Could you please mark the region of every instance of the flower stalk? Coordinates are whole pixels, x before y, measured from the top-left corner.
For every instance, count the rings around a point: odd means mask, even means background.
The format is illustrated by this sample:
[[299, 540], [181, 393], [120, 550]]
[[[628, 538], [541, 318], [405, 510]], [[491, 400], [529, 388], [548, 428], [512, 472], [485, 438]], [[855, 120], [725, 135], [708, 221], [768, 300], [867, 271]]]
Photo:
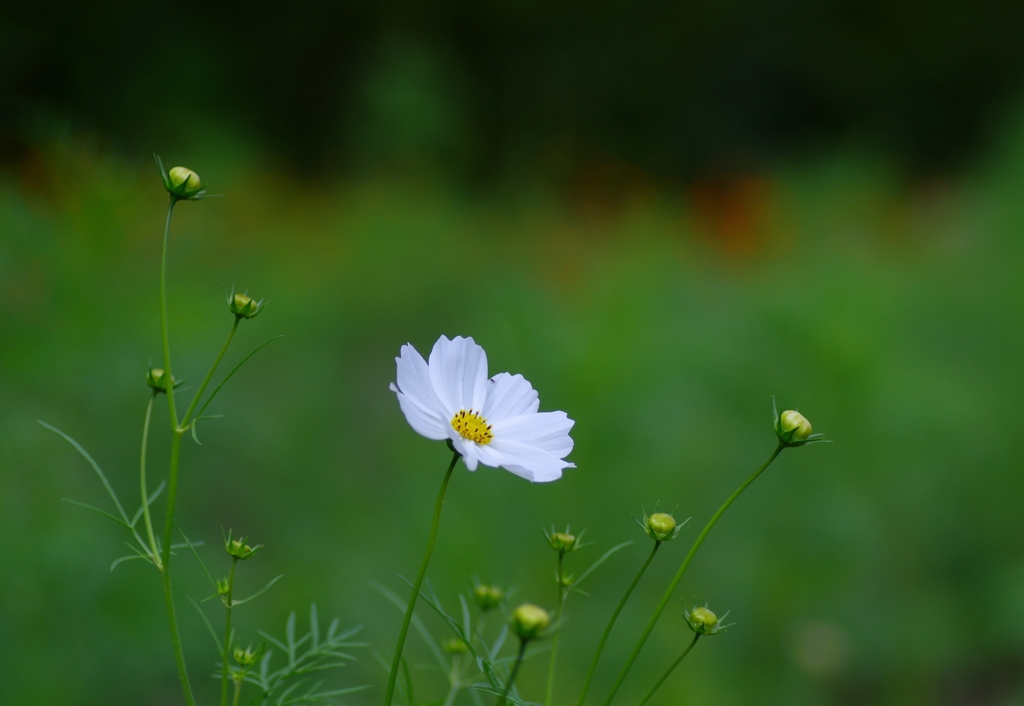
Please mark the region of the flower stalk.
[[173, 209], [177, 199], [172, 195], [169, 199], [163, 239], [161, 265], [160, 298], [161, 328], [163, 361], [167, 383], [165, 391], [167, 396], [172, 434], [168, 480], [168, 494], [160, 570], [172, 644], [181, 685], [187, 706], [195, 706], [195, 700], [192, 692], [182, 649], [173, 597], [170, 570], [171, 547], [173, 536], [175, 503], [176, 503], [180, 450], [183, 431], [179, 426], [175, 403], [169, 343], [167, 293], [167, 258], [169, 234]]
[[162, 566], [153, 529], [149, 507], [149, 499], [147, 487], [146, 469], [148, 438], [152, 412], [156, 396], [158, 392], [154, 390], [147, 405], [142, 438], [140, 464], [140, 489], [144, 521], [154, 565], [160, 570]]
[[613, 612], [605, 629], [600, 639], [593, 658], [587, 673], [576, 706], [582, 706], [584, 702], [597, 667], [601, 655], [615, 623], [618, 617], [632, 593], [650, 564], [662, 543], [661, 541], [656, 540], [651, 552], [630, 584]]
[[504, 706], [507, 702], [507, 697], [511, 690], [520, 667], [523, 661], [528, 640], [526, 639], [521, 639], [520, 646], [515, 663], [504, 688], [503, 692], [496, 702], [496, 706]]
[[[555, 623], [560, 624], [562, 617], [566, 596], [571, 586], [571, 582], [567, 581], [563, 569], [564, 557], [566, 552], [564, 549], [558, 551], [556, 578], [558, 590]], [[560, 631], [556, 631], [552, 638], [551, 653], [547, 680], [545, 706], [550, 706], [553, 698], [553, 690], [556, 667], [556, 661], [560, 635]]]
[[446, 490], [455, 465], [460, 457], [459, 453], [455, 452], [444, 477], [437, 498], [431, 528], [425, 553], [419, 571], [412, 588], [412, 594], [409, 599], [397, 642], [389, 675], [388, 685], [384, 702], [385, 706], [391, 706], [393, 700], [396, 683], [401, 662], [404, 645], [420, 591], [431, 557], [434, 547]]
[[617, 692], [637, 658], [645, 643], [697, 552], [712, 528], [731, 505], [759, 476], [787, 446], [781, 439], [776, 448], [766, 461], [728, 497], [708, 522], [696, 539], [655, 610], [645, 629], [618, 676], [604, 702], [604, 706], [609, 706]]
[[202, 396], [216, 371], [232, 341], [242, 317], [236, 316], [228, 336], [205, 377], [200, 385], [187, 410], [182, 421], [183, 426], [187, 427], [193, 422], [192, 415]]
[[696, 631], [692, 640], [679, 656], [669, 667], [652, 687], [639, 703], [638, 706], [644, 706], [654, 694], [693, 648], [702, 634]]
[[[232, 555], [232, 563], [226, 585], [226, 589], [223, 599], [226, 610], [225, 629], [222, 651], [222, 674], [221, 697], [221, 706], [228, 706], [230, 666], [229, 661], [231, 654], [232, 631], [231, 627], [233, 602], [233, 585], [239, 557]], [[241, 688], [241, 682], [237, 682], [236, 687], [236, 692], [235, 696], [236, 702]]]

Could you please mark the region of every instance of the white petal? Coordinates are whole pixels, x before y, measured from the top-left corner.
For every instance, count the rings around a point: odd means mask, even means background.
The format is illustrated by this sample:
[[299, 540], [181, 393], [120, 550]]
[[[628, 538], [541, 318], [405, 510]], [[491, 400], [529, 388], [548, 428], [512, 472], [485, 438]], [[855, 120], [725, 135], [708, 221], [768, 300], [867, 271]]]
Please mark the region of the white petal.
[[478, 445], [467, 440], [462, 446], [463, 461], [469, 471], [475, 471], [478, 464]]
[[507, 441], [502, 442], [496, 439], [490, 444], [479, 448], [479, 461], [485, 465], [504, 468], [517, 475], [534, 482], [548, 482], [556, 480], [561, 477], [563, 469], [576, 467], [573, 463], [567, 462], [542, 449], [517, 442]]
[[543, 413], [525, 414], [497, 421], [492, 424], [492, 431], [494, 435], [494, 442], [505, 441], [536, 447], [560, 458], [564, 457], [572, 450], [574, 443], [569, 433], [575, 422], [568, 418], [565, 412], [556, 411]]
[[448, 438], [448, 424], [436, 416], [427, 412], [392, 384], [389, 389], [396, 392], [401, 409], [411, 427], [419, 434], [433, 440], [442, 440]]
[[494, 376], [487, 384], [487, 398], [484, 404], [482, 414], [491, 424], [506, 418], [537, 411], [539, 407], [538, 393], [533, 389], [531, 384], [518, 374], [501, 373]]
[[443, 335], [434, 345], [429, 358], [429, 369], [432, 386], [446, 412], [449, 419], [460, 410], [481, 410], [486, 399], [487, 369], [486, 353], [470, 338], [457, 337], [451, 340]]
[[441, 404], [433, 388], [427, 363], [411, 344], [407, 344], [401, 347], [401, 356], [396, 358], [397, 370], [397, 386], [399, 391], [408, 397], [411, 402], [417, 405], [424, 411], [440, 418], [446, 417], [446, 410]]

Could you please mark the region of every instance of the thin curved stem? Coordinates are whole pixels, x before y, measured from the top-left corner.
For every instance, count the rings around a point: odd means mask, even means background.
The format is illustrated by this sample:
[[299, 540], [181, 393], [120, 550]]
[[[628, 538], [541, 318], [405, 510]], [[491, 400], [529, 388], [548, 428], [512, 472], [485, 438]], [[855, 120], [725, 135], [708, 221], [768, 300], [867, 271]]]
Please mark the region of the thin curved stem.
[[700, 633], [695, 633], [693, 639], [680, 655], [670, 666], [638, 704], [638, 706], [644, 706], [662, 684], [671, 674], [692, 649], [700, 637]]
[[[561, 550], [558, 554], [556, 577], [558, 587], [557, 606], [555, 623], [559, 624], [561, 622], [567, 590], [564, 584], [563, 562], [565, 553]], [[546, 691], [545, 706], [550, 706], [553, 696], [553, 688], [555, 673], [557, 653], [559, 644], [560, 631], [556, 631], [552, 639], [551, 658], [550, 658]]]
[[507, 702], [507, 697], [511, 690], [520, 667], [523, 661], [528, 640], [521, 640], [520, 647], [516, 660], [507, 682], [501, 695], [496, 702], [496, 706], [504, 706]]
[[154, 563], [157, 568], [161, 569], [162, 565], [154, 534], [149, 507], [149, 498], [147, 489], [146, 470], [148, 437], [152, 412], [157, 392], [155, 389], [150, 397], [146, 412], [141, 447], [140, 470], [140, 487], [145, 527]]
[[425, 553], [417, 576], [412, 589], [412, 594], [409, 600], [394, 653], [385, 700], [385, 706], [391, 706], [393, 698], [404, 646], [416, 603], [434, 547], [446, 489], [456, 463], [460, 457], [459, 453], [455, 452], [442, 482], [436, 501], [431, 528]]
[[233, 589], [234, 578], [239, 558], [233, 556], [227, 584], [227, 590], [225, 598], [226, 613], [225, 628], [225, 634], [223, 643], [221, 705], [228, 706], [229, 690], [228, 686], [230, 673], [229, 660], [231, 653], [230, 647], [232, 634], [231, 630]]
[[182, 426], [186, 427], [192, 422], [192, 414], [211, 380], [215, 372], [223, 358], [236, 332], [242, 317], [236, 316], [228, 336], [212, 365], [199, 387], [188, 408], [182, 420]]
[[165, 376], [165, 390], [168, 400], [172, 437], [168, 483], [168, 495], [161, 561], [162, 582], [172, 644], [182, 689], [187, 706], [195, 706], [181, 644], [174, 603], [170, 571], [170, 558], [173, 533], [179, 462], [182, 431], [179, 427], [174, 398], [174, 388], [169, 345], [167, 291], [167, 257], [170, 225], [176, 198], [172, 196], [169, 201], [165, 224], [161, 261], [160, 300], [161, 334]]
[[584, 702], [605, 645], [616, 621], [627, 601], [656, 554], [661, 545], [661, 541], [655, 541], [654, 547], [629, 586], [614, 611], [601, 637], [585, 679], [578, 701], [576, 706], [582, 706]]
[[768, 459], [742, 484], [727, 499], [708, 522], [695, 541], [663, 596], [640, 638], [612, 687], [609, 694], [604, 702], [604, 706], [608, 706], [614, 697], [638, 656], [647, 639], [671, 598], [692, 560], [710, 531], [728, 508], [739, 496], [775, 459], [786, 446], [780, 442]]
[[182, 649], [180, 635], [177, 623], [171, 582], [170, 567], [171, 546], [174, 523], [173, 519], [176, 500], [179, 462], [182, 432], [176, 429], [172, 436], [170, 468], [168, 482], [168, 491], [167, 510], [161, 560], [164, 595], [171, 635], [172, 645], [179, 674], [179, 678], [187, 706], [195, 706], [195, 700], [192, 692]]
[[174, 207], [177, 200], [172, 196], [169, 201], [166, 217], [162, 249], [160, 289], [160, 311], [163, 363], [165, 375], [164, 379], [168, 401], [172, 431], [178, 431], [178, 421], [175, 404], [169, 342], [167, 292], [167, 260], [170, 225]]
[[242, 680], [237, 679], [233, 682], [235, 683], [234, 695], [232, 703], [232, 706], [239, 706], [240, 701], [240, 697], [242, 689]]

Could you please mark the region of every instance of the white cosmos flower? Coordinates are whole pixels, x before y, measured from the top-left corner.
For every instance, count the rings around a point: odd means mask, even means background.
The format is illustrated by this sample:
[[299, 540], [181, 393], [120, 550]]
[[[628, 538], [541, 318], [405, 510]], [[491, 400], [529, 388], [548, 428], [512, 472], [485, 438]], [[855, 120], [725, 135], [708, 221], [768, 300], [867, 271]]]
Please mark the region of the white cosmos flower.
[[522, 376], [501, 373], [488, 380], [486, 353], [472, 338], [455, 337], [452, 341], [443, 335], [435, 344], [427, 362], [410, 343], [403, 346], [397, 361], [397, 382], [390, 385], [409, 424], [421, 435], [434, 440], [450, 440], [470, 471], [474, 471], [479, 463], [492, 467], [502, 467], [521, 477], [537, 482], [553, 481], [561, 477], [563, 469], [576, 466], [563, 458], [574, 448], [569, 432], [574, 423], [563, 411], [539, 412], [538, 394]]

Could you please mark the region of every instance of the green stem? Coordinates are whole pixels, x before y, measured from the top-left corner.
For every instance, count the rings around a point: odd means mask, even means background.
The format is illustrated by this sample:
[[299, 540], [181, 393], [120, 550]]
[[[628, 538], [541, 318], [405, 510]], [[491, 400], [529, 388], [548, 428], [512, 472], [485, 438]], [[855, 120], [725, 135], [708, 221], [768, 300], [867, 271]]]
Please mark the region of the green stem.
[[178, 472], [182, 431], [179, 427], [174, 398], [174, 388], [169, 345], [167, 296], [167, 257], [170, 225], [176, 198], [172, 196], [169, 201], [165, 224], [161, 261], [160, 298], [161, 331], [165, 378], [165, 390], [168, 400], [172, 437], [168, 483], [168, 497], [162, 551], [161, 568], [165, 602], [168, 616], [172, 644], [182, 689], [187, 706], [196, 706], [192, 692], [184, 659], [174, 605], [170, 571], [170, 557], [174, 523], [173, 519], [176, 499]]
[[153, 530], [149, 506], [149, 500], [147, 488], [146, 473], [147, 449], [150, 424], [154, 401], [158, 393], [155, 389], [150, 398], [147, 408], [144, 425], [141, 448], [140, 471], [140, 486], [145, 526], [154, 563], [159, 570], [162, 566]]
[[178, 468], [182, 435], [181, 430], [176, 430], [172, 436], [170, 469], [169, 473], [167, 510], [162, 551], [162, 573], [164, 594], [173, 648], [181, 685], [187, 706], [196, 706], [192, 692], [182, 649], [173, 597], [170, 570], [170, 557], [174, 523], [173, 519], [177, 492]]
[[403, 650], [415, 606], [435, 544], [438, 527], [445, 494], [452, 472], [461, 454], [455, 452], [443, 480], [436, 501], [431, 528], [425, 553], [416, 579], [412, 588], [412, 594], [409, 600], [395, 650], [385, 698], [385, 706], [391, 706], [393, 698]]
[[169, 234], [172, 215], [177, 199], [172, 196], [169, 201], [166, 217], [162, 249], [160, 289], [160, 308], [162, 347], [166, 392], [168, 400], [171, 426], [173, 431], [178, 431], [178, 419], [176, 413], [174, 394], [174, 388], [169, 345], [167, 293], [167, 261]]
[[527, 640], [521, 640], [520, 647], [515, 664], [511, 672], [502, 694], [496, 702], [496, 706], [504, 706], [507, 702], [507, 697], [511, 690], [519, 669], [523, 661], [527, 644]]
[[182, 420], [182, 426], [187, 427], [191, 421], [191, 416], [224, 356], [237, 330], [240, 321], [242, 317], [236, 316], [230, 332], [225, 342], [219, 352], [216, 358], [193, 398]]
[[673, 594], [689, 565], [705, 539], [713, 527], [728, 508], [751, 483], [769, 466], [785, 447], [781, 441], [768, 459], [727, 499], [711, 518], [695, 541], [658, 605], [641, 636], [616, 680], [608, 696], [604, 702], [604, 706], [608, 706], [614, 697], [638, 656], [642, 648]]
[[661, 544], [660, 540], [655, 542], [653, 549], [627, 589], [613, 613], [600, 639], [595, 653], [585, 679], [578, 701], [576, 706], [582, 706], [584, 702], [601, 655], [615, 623], [627, 601], [656, 554]]
[[700, 637], [700, 633], [695, 633], [693, 639], [680, 655], [665, 672], [638, 704], [638, 706], [644, 706], [662, 684], [670, 675], [692, 649]]
[[461, 660], [459, 655], [455, 655], [452, 660], [452, 667], [449, 676], [449, 680], [450, 686], [442, 706], [453, 706], [458, 694], [461, 689]]
[[229, 661], [231, 654], [230, 646], [231, 642], [231, 629], [233, 590], [233, 584], [238, 561], [238, 557], [232, 557], [232, 563], [228, 578], [225, 600], [226, 611], [225, 634], [223, 645], [223, 649], [221, 703], [222, 706], [227, 706], [228, 702], [228, 685], [230, 672]]
[[238, 706], [240, 702], [240, 698], [242, 687], [242, 680], [236, 679], [234, 682], [235, 685], [233, 701], [232, 702], [232, 706]]
[[[558, 555], [556, 577], [558, 592], [555, 625], [559, 624], [561, 620], [567, 591], [564, 585], [563, 563], [565, 552], [559, 551]], [[550, 706], [553, 696], [553, 688], [559, 639], [561, 631], [557, 630], [553, 636], [546, 691], [545, 706]]]

